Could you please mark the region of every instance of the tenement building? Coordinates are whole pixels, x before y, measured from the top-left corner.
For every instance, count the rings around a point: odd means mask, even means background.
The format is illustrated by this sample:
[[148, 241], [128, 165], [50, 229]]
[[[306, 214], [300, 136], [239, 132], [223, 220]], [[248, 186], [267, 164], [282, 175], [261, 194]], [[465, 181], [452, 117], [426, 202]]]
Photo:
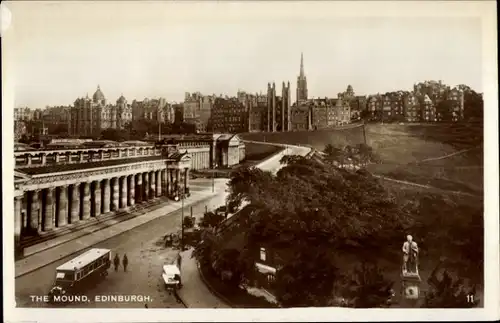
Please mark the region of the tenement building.
[[146, 98], [142, 101], [133, 100], [131, 107], [132, 111], [132, 116], [133, 120], [151, 120], [157, 122], [165, 122], [170, 123], [174, 122], [174, 110], [172, 105], [167, 102], [165, 98], [151, 99]]
[[[26, 149], [15, 152], [15, 169], [14, 182], [15, 186], [14, 205], [15, 245], [17, 258], [22, 256], [24, 247], [38, 237], [48, 235], [55, 230], [71, 225], [74, 230], [76, 223], [83, 223], [93, 218], [102, 218], [113, 213], [123, 212], [135, 206], [163, 196], [174, 197], [189, 191], [189, 176], [193, 163], [193, 155], [198, 167], [202, 167], [203, 145], [195, 148], [192, 140], [180, 141], [173, 144], [155, 145], [143, 142], [131, 142], [119, 144], [100, 143], [83, 145], [79, 148], [34, 150]], [[235, 135], [219, 135], [210, 138], [215, 147], [208, 150], [208, 159], [205, 164], [233, 165], [239, 163], [244, 157], [244, 146]]]
[[191, 93], [186, 92], [184, 101], [183, 106], [183, 120], [188, 123], [195, 124], [197, 132], [207, 132], [208, 130], [212, 109], [214, 102], [214, 96], [203, 95], [199, 92]]
[[211, 123], [213, 132], [221, 132], [238, 133], [247, 132], [248, 126], [248, 114], [246, 106], [236, 97], [216, 97], [212, 108]]

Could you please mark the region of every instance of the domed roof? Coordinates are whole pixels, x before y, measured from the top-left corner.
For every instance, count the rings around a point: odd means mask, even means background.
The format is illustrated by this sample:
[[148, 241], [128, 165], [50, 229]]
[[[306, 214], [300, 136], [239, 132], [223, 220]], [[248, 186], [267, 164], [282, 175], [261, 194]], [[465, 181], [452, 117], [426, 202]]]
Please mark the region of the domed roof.
[[118, 98], [117, 103], [125, 103], [126, 101], [125, 97], [123, 95], [123, 94]]
[[98, 86], [96, 91], [93, 96], [93, 100], [96, 101], [100, 101], [105, 100], [105, 97], [100, 88], [100, 86]]
[[348, 91], [353, 91], [353, 87], [350, 85], [348, 85], [347, 90]]

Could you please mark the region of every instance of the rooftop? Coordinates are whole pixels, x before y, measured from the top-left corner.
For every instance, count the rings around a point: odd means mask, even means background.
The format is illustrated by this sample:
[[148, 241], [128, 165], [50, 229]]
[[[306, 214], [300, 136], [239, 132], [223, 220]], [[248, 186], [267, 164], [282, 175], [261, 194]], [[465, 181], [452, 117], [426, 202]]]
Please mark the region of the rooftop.
[[108, 253], [110, 253], [110, 249], [97, 249], [95, 248], [90, 250], [63, 264], [56, 268], [56, 270], [72, 270], [79, 269], [83, 267], [91, 262]]
[[[164, 159], [165, 157], [157, 155], [159, 156], [151, 156], [119, 159], [105, 160], [92, 162], [69, 164], [60, 164], [37, 167], [33, 167], [17, 168], [17, 171], [30, 175], [34, 175], [54, 173], [72, 171], [105, 167], [115, 166], [124, 164], [141, 162], [146, 161], [150, 161]], [[168, 158], [176, 159], [175, 153]]]

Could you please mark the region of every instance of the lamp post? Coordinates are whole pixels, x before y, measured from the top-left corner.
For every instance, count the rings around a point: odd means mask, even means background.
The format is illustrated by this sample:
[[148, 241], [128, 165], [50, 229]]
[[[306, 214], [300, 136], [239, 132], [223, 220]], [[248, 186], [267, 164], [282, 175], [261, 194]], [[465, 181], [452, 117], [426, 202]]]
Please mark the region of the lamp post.
[[[212, 172], [212, 194], [215, 190], [214, 186], [215, 184], [215, 172]], [[218, 166], [217, 164], [214, 165], [215, 167], [216, 170]]]
[[[184, 198], [185, 188], [185, 184], [184, 185], [183, 193], [181, 195], [181, 251], [184, 251], [184, 223], [183, 225], [184, 217]], [[184, 182], [185, 183], [185, 180]]]

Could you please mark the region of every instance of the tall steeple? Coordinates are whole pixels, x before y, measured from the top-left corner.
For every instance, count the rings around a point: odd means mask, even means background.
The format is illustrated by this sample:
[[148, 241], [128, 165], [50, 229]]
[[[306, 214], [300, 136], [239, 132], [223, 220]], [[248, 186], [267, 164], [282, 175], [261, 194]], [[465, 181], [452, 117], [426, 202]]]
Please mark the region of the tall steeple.
[[301, 53], [301, 56], [300, 73], [297, 79], [296, 102], [304, 101], [308, 99], [307, 80], [307, 79], [304, 72], [303, 57], [303, 53]]
[[300, 70], [300, 77], [303, 78], [304, 76], [304, 72], [303, 57], [303, 53], [301, 53], [301, 57]]

